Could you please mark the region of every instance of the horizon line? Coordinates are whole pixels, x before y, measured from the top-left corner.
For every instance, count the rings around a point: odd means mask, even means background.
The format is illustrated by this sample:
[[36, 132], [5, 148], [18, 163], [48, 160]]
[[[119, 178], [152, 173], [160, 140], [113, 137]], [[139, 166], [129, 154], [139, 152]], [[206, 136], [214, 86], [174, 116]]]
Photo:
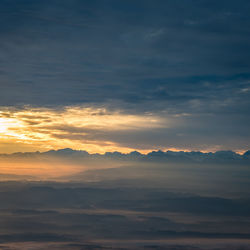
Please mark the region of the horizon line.
[[154, 152], [162, 152], [164, 153], [171, 152], [182, 153], [180, 152], [189, 153], [195, 152], [198, 153], [207, 154], [211, 153], [213, 154], [219, 152], [231, 152], [240, 155], [244, 155], [245, 153], [250, 151], [250, 149], [244, 151], [224, 150], [207, 151], [205, 150], [177, 150], [165, 149], [167, 150], [160, 149], [152, 150], [147, 153], [143, 153], [139, 151], [141, 150], [131, 150], [131, 151], [127, 153], [123, 153], [119, 151], [107, 151], [104, 153], [91, 153], [86, 150], [79, 149], [65, 148], [61, 148], [59, 149], [51, 149], [46, 151], [42, 151], [36, 150], [38, 151], [27, 151], [23, 152], [19, 151], [10, 153], [1, 153], [0, 151], [0, 155], [11, 155], [16, 154], [37, 153], [44, 154], [42, 153], [47, 153], [52, 151], [59, 152], [57, 151], [69, 150], [77, 152], [85, 152], [89, 154], [90, 155], [104, 155], [108, 153], [119, 153], [123, 155], [128, 155], [134, 152], [136, 152], [142, 155], [147, 155]]

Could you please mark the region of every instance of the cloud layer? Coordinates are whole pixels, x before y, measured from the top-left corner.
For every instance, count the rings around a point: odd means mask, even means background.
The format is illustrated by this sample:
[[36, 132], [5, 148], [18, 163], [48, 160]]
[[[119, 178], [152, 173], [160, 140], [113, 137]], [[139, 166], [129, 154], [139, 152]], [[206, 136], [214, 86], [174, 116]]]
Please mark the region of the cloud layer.
[[[249, 148], [250, 67], [248, 59], [250, 55], [250, 20], [249, 15], [250, 5], [248, 0], [232, 1], [215, 1], [207, 0], [186, 2], [159, 0], [155, 3], [141, 0], [118, 2], [114, 0], [78, 1], [46, 1], [22, 1], [1, 1], [0, 48], [0, 107], [22, 107], [26, 104], [39, 109], [48, 108], [56, 109], [70, 106], [98, 108], [104, 108], [110, 112], [119, 112], [144, 118], [149, 114], [171, 121], [173, 116], [186, 118], [174, 120], [176, 127], [156, 129], [145, 132], [129, 133], [102, 133], [97, 136], [100, 131], [86, 132], [82, 142], [90, 143], [97, 139], [96, 151], [100, 151], [100, 141], [109, 141], [114, 149], [115, 146], [145, 150], [154, 148], [209, 149], [229, 149], [241, 151]], [[58, 129], [57, 137], [64, 139], [65, 135]], [[31, 147], [21, 145], [18, 150], [29, 150]], [[11, 148], [7, 141], [4, 148]], [[71, 139], [77, 137], [73, 132]], [[28, 122], [35, 124], [36, 120]]]
[[[174, 114], [165, 112], [127, 113], [123, 110], [108, 109], [103, 107], [68, 106], [57, 108], [34, 108], [30, 107], [22, 108], [3, 108], [0, 112], [0, 139], [1, 137], [0, 149], [2, 153], [7, 153], [31, 151], [45, 151], [51, 149], [58, 149], [68, 147], [75, 149], [85, 150], [91, 153], [103, 153], [110, 151], [130, 152], [136, 150], [144, 153], [154, 150], [201, 150], [205, 151], [228, 150], [234, 150], [239, 152], [243, 152], [249, 149], [248, 132], [247, 123], [240, 125], [241, 119], [237, 120], [232, 120], [232, 116], [225, 114], [222, 118], [217, 117], [213, 114], [199, 115], [188, 113]], [[240, 127], [240, 131], [236, 130]]]

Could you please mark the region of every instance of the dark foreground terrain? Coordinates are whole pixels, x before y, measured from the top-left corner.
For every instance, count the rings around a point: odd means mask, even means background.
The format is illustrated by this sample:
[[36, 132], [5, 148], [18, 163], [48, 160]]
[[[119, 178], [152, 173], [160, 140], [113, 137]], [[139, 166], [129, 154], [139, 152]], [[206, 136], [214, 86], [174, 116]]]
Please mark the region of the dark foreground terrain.
[[190, 193], [170, 192], [163, 188], [157, 188], [117, 187], [115, 183], [109, 186], [104, 182], [86, 184], [45, 182], [2, 182], [0, 196], [0, 249], [116, 249], [215, 249], [250, 249], [250, 199], [244, 198], [227, 198], [195, 195]]

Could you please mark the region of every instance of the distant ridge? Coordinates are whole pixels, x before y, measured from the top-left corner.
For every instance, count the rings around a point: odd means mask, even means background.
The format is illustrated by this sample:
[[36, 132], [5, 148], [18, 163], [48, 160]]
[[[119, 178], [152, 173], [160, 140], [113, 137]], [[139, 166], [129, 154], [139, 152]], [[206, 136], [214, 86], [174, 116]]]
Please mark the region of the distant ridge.
[[149, 152], [148, 154], [143, 154], [137, 151], [133, 151], [127, 154], [115, 151], [116, 152], [107, 152], [104, 154], [97, 154], [99, 153], [91, 154], [86, 151], [82, 150], [74, 150], [70, 148], [66, 148], [62, 149], [56, 150], [51, 150], [44, 152], [21, 152], [9, 154], [0, 154], [0, 157], [25, 157], [42, 156], [46, 156], [78, 158], [95, 158], [100, 159], [105, 158], [109, 159], [132, 160], [143, 160], [166, 161], [191, 161], [202, 162], [206, 161], [233, 162], [250, 162], [250, 149], [243, 154], [239, 154], [233, 151], [220, 151], [204, 153], [205, 152], [195, 151], [186, 152], [184, 151], [161, 151], [161, 150]]

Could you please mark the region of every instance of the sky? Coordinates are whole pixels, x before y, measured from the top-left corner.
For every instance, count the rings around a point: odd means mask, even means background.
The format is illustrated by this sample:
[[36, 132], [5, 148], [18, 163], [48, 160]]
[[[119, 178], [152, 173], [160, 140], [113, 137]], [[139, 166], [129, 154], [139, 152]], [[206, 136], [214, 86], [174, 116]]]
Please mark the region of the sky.
[[93, 153], [104, 153], [108, 151], [119, 151], [125, 153], [136, 150], [144, 153], [154, 150], [169, 150], [201, 151], [232, 150], [242, 153], [250, 148], [250, 42], [250, 2], [246, 0], [220, 0], [178, 0], [174, 1], [164, 0], [105, 0], [35, 0], [0, 0], [0, 153], [7, 153], [33, 151], [44, 151], [68, 147]]

